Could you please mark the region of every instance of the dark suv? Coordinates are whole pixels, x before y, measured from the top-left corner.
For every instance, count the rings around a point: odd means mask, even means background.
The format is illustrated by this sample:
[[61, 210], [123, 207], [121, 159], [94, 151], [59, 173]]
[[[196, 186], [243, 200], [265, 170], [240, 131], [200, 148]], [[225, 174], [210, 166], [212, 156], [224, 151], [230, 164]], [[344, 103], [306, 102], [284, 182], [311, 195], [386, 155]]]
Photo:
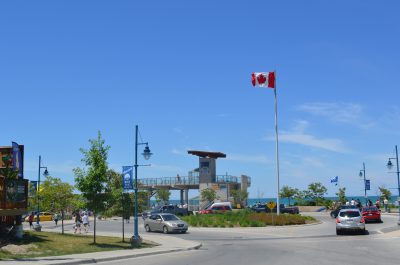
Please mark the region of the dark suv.
[[355, 205], [340, 205], [342, 206], [338, 206], [340, 207], [336, 209], [331, 211], [330, 215], [332, 218], [336, 218], [337, 217], [340, 210], [345, 209], [358, 209], [360, 208]]

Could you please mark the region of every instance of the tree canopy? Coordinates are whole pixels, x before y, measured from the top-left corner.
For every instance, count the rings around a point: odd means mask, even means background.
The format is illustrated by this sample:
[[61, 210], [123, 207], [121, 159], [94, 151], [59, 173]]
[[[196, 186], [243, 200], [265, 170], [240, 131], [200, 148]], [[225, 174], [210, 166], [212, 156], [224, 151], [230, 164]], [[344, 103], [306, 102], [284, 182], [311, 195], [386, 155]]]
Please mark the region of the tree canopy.
[[[94, 212], [94, 215], [99, 212], [103, 212], [107, 207], [109, 200], [108, 196], [111, 194], [107, 175], [108, 165], [107, 161], [109, 146], [105, 145], [105, 140], [101, 139], [101, 134], [99, 131], [97, 138], [89, 140], [90, 146], [88, 150], [81, 148], [80, 150], [83, 155], [82, 162], [85, 164], [86, 168], [77, 168], [73, 169], [75, 176], [75, 181], [77, 189], [82, 192], [82, 196], [86, 199], [88, 208]], [[95, 223], [94, 224], [94, 244], [96, 242]]]

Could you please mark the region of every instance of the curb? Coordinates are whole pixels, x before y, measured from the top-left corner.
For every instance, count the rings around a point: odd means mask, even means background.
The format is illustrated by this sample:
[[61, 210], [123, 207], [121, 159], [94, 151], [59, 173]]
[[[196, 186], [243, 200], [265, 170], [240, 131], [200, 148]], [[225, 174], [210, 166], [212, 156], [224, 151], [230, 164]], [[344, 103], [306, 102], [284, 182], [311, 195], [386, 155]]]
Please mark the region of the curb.
[[68, 262], [64, 262], [48, 263], [51, 264], [57, 265], [62, 264], [70, 264], [68, 265], [77, 264], [90, 264], [94, 263], [110, 261], [127, 259], [141, 257], [149, 256], [154, 255], [170, 253], [177, 252], [185, 251], [196, 250], [202, 247], [202, 243], [198, 243], [198, 244], [192, 247], [177, 249], [166, 250], [162, 250], [146, 253], [138, 253], [121, 256], [108, 257], [102, 258], [96, 258], [84, 259], [76, 260]]

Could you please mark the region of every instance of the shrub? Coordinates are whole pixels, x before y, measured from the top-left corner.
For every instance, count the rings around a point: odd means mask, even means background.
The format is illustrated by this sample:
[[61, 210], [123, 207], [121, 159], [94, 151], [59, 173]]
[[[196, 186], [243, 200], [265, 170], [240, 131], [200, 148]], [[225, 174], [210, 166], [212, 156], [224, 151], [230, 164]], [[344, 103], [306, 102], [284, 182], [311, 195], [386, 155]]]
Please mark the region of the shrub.
[[234, 226], [247, 227], [249, 226], [254, 227], [260, 227], [268, 225], [292, 225], [303, 224], [315, 221], [313, 217], [297, 215], [286, 214], [282, 214], [278, 216], [274, 213], [256, 213], [251, 211], [245, 210], [241, 210], [243, 211], [224, 213], [226, 214], [212, 214], [202, 215], [186, 216], [182, 218], [192, 226], [209, 227], [236, 227]]

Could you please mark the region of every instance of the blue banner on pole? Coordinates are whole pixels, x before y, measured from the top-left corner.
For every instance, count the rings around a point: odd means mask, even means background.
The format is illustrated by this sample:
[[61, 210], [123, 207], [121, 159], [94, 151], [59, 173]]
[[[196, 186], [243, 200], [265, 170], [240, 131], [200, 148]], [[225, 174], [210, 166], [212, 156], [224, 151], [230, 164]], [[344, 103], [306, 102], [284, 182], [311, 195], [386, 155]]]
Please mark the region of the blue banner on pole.
[[122, 187], [124, 191], [134, 190], [133, 189], [133, 166], [123, 166], [122, 171]]
[[370, 180], [365, 180], [365, 190], [370, 190]]
[[12, 150], [13, 156], [12, 154], [13, 169], [14, 171], [18, 171], [18, 176], [19, 178], [23, 178], [23, 164], [21, 151], [19, 146], [16, 142], [12, 142]]
[[35, 181], [30, 181], [30, 186], [28, 192], [29, 192], [29, 196], [33, 197], [34, 196], [36, 195], [37, 191], [37, 183], [39, 182]]

